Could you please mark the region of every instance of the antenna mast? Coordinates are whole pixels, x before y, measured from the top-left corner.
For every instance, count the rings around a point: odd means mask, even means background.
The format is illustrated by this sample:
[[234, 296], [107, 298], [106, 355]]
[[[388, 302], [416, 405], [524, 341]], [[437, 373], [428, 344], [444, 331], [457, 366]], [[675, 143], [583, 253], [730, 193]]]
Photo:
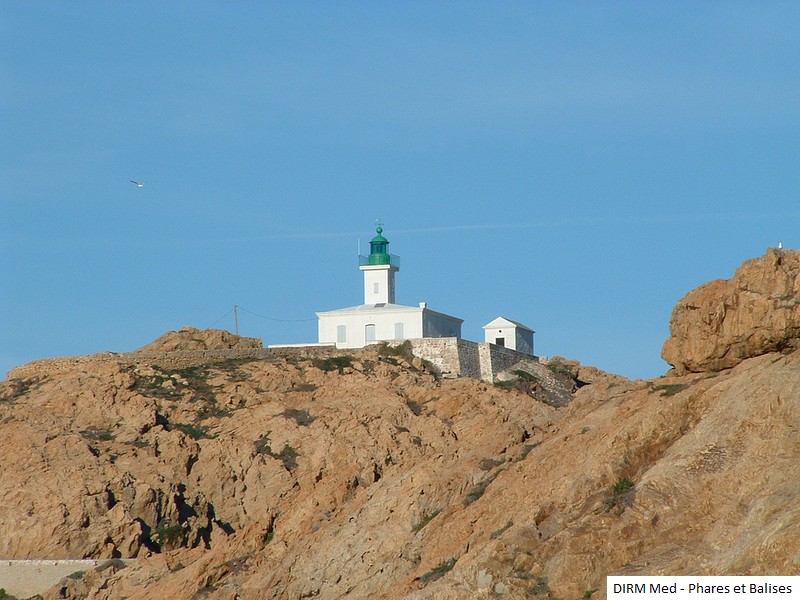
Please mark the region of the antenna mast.
[[235, 326], [235, 332], [237, 336], [239, 336], [239, 332], [238, 313], [238, 305], [234, 305]]

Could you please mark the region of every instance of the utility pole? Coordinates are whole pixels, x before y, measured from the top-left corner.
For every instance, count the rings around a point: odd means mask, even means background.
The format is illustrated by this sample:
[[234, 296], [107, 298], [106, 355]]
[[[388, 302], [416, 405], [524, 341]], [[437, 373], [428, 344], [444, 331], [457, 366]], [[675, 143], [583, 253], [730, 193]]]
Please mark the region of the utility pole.
[[238, 337], [239, 334], [238, 313], [238, 305], [234, 305], [235, 326], [235, 332]]

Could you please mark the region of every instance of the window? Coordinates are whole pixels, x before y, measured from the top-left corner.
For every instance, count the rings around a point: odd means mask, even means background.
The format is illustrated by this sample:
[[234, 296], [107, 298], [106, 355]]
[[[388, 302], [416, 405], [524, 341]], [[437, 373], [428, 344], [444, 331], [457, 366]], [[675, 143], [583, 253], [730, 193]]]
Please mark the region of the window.
[[376, 326], [373, 324], [367, 324], [365, 328], [365, 339], [367, 343], [376, 341]]
[[373, 285], [373, 292], [374, 294], [378, 294], [379, 292], [379, 284], [378, 282], [374, 282]]
[[400, 322], [394, 324], [394, 335], [395, 339], [404, 339], [404, 324]]
[[501, 337], [502, 338], [496, 338], [495, 343], [496, 345], [501, 346], [505, 346], [505, 338]]
[[337, 325], [337, 334], [336, 339], [337, 343], [346, 343], [347, 339], [347, 330], [346, 325]]

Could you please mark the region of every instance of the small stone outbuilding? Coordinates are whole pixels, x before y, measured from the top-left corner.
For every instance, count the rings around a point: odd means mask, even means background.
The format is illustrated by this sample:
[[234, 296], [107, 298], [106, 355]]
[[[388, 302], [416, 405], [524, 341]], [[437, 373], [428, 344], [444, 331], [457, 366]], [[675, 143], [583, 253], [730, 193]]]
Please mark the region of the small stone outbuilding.
[[518, 322], [502, 317], [498, 317], [483, 327], [485, 334], [485, 342], [508, 348], [524, 354], [534, 355], [534, 331], [528, 327]]

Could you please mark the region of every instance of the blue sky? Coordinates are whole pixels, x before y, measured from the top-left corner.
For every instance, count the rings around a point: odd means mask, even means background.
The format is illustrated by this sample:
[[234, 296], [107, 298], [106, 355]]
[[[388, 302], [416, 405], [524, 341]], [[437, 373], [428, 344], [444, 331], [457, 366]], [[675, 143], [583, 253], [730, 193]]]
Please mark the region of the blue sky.
[[661, 376], [669, 367], [659, 358], [673, 305], [689, 290], [711, 279], [731, 277], [737, 265], [778, 243], [797, 248], [800, 115], [800, 4], [793, 2], [34, 2], [0, 2], [0, 227], [0, 373], [36, 358], [132, 350], [181, 325], [234, 329], [232, 307], [240, 305], [240, 332], [273, 343], [316, 341], [315, 312], [358, 304], [364, 299], [356, 255], [382, 219], [392, 253], [402, 256], [396, 299], [404, 305], [427, 301], [431, 308], [464, 318], [463, 337], [482, 341], [482, 326], [501, 314], [535, 328], [537, 354], [560, 355], [634, 378]]

